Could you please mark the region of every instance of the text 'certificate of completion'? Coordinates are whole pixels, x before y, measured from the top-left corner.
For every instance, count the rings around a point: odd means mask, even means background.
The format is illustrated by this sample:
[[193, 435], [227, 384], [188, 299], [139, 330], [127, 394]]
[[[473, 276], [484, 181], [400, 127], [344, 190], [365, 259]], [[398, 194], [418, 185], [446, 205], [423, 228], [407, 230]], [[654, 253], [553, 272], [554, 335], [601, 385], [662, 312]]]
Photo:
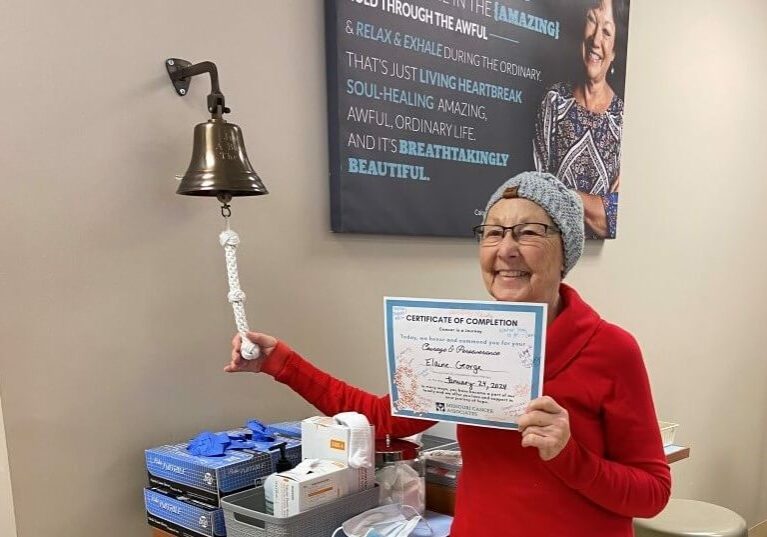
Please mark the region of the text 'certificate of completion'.
[[530, 401], [541, 395], [543, 379], [547, 304], [486, 301], [468, 301], [385, 297], [384, 305], [387, 362], [393, 415], [517, 430], [517, 419], [525, 410]]

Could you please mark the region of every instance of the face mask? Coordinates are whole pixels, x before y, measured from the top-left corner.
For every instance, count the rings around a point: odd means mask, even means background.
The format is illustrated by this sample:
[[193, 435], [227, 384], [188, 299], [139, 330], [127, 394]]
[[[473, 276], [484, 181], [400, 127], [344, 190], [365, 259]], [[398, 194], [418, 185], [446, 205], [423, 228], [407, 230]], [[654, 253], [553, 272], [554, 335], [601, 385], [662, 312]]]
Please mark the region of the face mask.
[[[348, 520], [334, 532], [332, 537], [336, 536], [339, 530], [343, 530], [344, 534], [349, 537], [407, 537], [418, 525], [422, 517], [411, 506], [391, 504], [369, 510]], [[415, 516], [409, 519], [404, 516], [402, 512], [403, 508], [412, 510]], [[434, 533], [429, 526], [430, 535]]]

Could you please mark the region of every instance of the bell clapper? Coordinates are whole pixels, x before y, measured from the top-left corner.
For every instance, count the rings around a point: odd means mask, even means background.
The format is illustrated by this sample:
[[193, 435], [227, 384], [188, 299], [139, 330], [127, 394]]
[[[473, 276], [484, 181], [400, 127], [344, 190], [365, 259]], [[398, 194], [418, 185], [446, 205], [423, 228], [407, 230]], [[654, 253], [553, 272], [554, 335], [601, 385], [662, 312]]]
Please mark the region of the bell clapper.
[[219, 194], [218, 199], [222, 204], [221, 213], [226, 222], [226, 228], [219, 236], [219, 241], [225, 250], [226, 263], [229, 287], [228, 300], [232, 305], [237, 329], [241, 337], [241, 356], [247, 360], [257, 359], [260, 355], [260, 348], [246, 336], [249, 330], [244, 307], [246, 296], [244, 292], [240, 289], [236, 256], [236, 249], [240, 240], [238, 234], [230, 228], [229, 219], [231, 215], [231, 208], [229, 204], [231, 200], [231, 195], [227, 193]]
[[232, 197], [229, 193], [222, 193], [217, 196], [217, 199], [222, 203], [221, 210], [221, 215], [225, 220], [226, 226], [226, 230], [229, 231], [230, 229], [230, 222], [229, 218], [231, 217], [231, 207], [228, 202], [231, 201]]

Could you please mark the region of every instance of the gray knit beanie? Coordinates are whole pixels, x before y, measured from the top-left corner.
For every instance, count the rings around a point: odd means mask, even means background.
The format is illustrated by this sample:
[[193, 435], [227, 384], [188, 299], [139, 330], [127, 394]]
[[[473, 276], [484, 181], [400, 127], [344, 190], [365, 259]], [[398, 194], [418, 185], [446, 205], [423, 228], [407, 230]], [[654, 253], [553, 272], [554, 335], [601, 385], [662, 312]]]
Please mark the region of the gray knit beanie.
[[517, 196], [529, 200], [543, 208], [560, 230], [564, 253], [564, 267], [563, 276], [569, 272], [581, 256], [584, 246], [584, 211], [581, 198], [576, 192], [568, 188], [552, 174], [533, 171], [528, 171], [519, 174], [509, 179], [498, 188], [490, 197], [485, 210], [484, 223], [491, 208], [495, 203], [502, 199], [503, 193], [509, 188], [518, 187]]

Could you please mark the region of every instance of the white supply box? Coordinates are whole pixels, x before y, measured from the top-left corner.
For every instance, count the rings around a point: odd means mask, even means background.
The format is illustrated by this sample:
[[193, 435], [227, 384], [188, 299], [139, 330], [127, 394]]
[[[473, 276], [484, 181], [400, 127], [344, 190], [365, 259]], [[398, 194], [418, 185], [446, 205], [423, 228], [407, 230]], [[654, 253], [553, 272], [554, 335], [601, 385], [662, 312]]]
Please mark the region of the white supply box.
[[[347, 465], [349, 461], [352, 431], [347, 427], [336, 422], [332, 417], [318, 416], [304, 419], [301, 424], [302, 434], [301, 438], [303, 459], [317, 459], [337, 461]], [[371, 449], [370, 457], [372, 466], [368, 468], [349, 469], [349, 494], [372, 488], [375, 484], [375, 469], [372, 465], [374, 456]], [[374, 444], [374, 427], [370, 425], [370, 446]]]
[[359, 469], [348, 468], [348, 493], [351, 494], [372, 488], [375, 486], [375, 467], [364, 467]]
[[276, 474], [274, 482], [274, 516], [281, 517], [292, 516], [344, 496], [348, 493], [349, 485], [348, 467], [344, 464], [336, 461], [321, 461], [305, 461], [294, 469]]
[[[317, 416], [303, 420], [301, 425], [302, 433], [302, 455], [304, 459], [315, 459], [333, 460], [348, 464], [350, 454], [351, 430], [347, 427], [336, 422], [332, 417]], [[371, 438], [374, 438], [374, 428], [371, 424], [370, 429]]]

